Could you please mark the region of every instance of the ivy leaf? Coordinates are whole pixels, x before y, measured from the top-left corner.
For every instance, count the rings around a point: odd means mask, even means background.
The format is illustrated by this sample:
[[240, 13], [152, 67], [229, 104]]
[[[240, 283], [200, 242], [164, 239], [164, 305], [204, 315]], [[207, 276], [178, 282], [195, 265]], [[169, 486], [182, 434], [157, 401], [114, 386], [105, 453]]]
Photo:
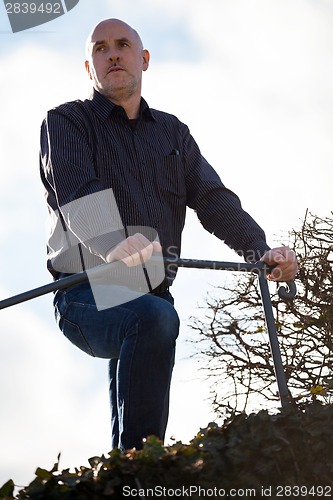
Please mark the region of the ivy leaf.
[[9, 480], [1, 487], [0, 492], [0, 498], [14, 498], [13, 495], [15, 485], [13, 481], [14, 480]]
[[48, 471], [45, 469], [38, 467], [36, 470], [35, 474], [37, 478], [43, 480], [47, 481], [48, 480], [52, 477], [52, 473]]

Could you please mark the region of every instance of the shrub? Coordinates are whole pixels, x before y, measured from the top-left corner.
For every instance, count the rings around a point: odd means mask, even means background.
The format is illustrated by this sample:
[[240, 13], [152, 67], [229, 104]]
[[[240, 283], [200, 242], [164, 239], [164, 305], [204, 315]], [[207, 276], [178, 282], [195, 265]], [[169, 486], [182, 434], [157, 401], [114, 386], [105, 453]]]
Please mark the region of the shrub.
[[316, 401], [301, 407], [290, 406], [273, 415], [264, 410], [250, 415], [240, 414], [225, 421], [220, 428], [215, 423], [201, 430], [188, 445], [178, 442], [166, 448], [156, 437], [149, 437], [145, 442], [142, 450], [130, 450], [123, 453], [116, 449], [107, 456], [94, 457], [89, 460], [90, 467], [81, 467], [74, 470], [59, 470], [59, 460], [50, 471], [38, 467], [34, 480], [14, 497], [14, 482], [9, 480], [0, 490], [0, 498], [8, 500], [15, 499], [69, 499], [84, 500], [162, 497], [167, 498], [176, 497], [197, 499], [205, 497], [216, 498], [230, 495], [235, 498], [267, 496], [271, 498], [315, 498], [333, 496], [333, 436], [332, 432], [333, 406], [320, 404]]

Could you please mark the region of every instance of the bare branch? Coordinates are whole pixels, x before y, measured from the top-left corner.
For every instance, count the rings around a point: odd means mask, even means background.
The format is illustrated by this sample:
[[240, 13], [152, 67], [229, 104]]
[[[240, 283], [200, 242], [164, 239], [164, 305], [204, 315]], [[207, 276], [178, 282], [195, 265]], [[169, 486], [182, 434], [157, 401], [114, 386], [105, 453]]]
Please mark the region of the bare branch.
[[[333, 400], [333, 219], [316, 216], [307, 211], [300, 229], [291, 231], [289, 237], [301, 265], [297, 282], [298, 294], [292, 303], [282, 303], [275, 292], [272, 301], [279, 338], [279, 342], [289, 389], [296, 402], [318, 398], [325, 401]], [[203, 369], [215, 385], [212, 391], [212, 407], [219, 414], [244, 412], [247, 408], [254, 411], [269, 401], [275, 403], [278, 399], [274, 372], [256, 276], [234, 274], [233, 279], [218, 288], [219, 299], [210, 298], [207, 302], [207, 313], [205, 322], [192, 319], [191, 328], [198, 333], [195, 343], [201, 346], [201, 358], [204, 362]]]

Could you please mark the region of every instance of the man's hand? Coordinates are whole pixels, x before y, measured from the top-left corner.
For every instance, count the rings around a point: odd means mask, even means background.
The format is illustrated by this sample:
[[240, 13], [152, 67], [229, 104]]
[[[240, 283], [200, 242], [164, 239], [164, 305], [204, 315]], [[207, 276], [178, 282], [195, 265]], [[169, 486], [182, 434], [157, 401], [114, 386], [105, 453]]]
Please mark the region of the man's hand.
[[276, 248], [270, 250], [266, 252], [260, 260], [264, 262], [269, 266], [275, 266], [271, 273], [266, 277], [269, 279], [275, 281], [290, 281], [294, 279], [298, 271], [298, 267], [295, 252], [286, 246], [282, 247]]
[[130, 236], [120, 243], [106, 254], [106, 262], [121, 261], [125, 263], [129, 267], [136, 266], [148, 261], [150, 259], [154, 252], [161, 253], [162, 252], [162, 248], [159, 242], [155, 241], [151, 242], [145, 236], [140, 233], [137, 233], [132, 236]]

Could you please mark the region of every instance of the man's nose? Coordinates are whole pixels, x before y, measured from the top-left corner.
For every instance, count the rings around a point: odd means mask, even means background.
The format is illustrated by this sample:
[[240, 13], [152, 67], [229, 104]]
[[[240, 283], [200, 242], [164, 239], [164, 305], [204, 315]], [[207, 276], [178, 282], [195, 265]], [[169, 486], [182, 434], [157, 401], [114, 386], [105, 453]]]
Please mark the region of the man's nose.
[[115, 48], [111, 48], [108, 50], [107, 57], [109, 61], [119, 61], [119, 59], [120, 59], [118, 50]]

